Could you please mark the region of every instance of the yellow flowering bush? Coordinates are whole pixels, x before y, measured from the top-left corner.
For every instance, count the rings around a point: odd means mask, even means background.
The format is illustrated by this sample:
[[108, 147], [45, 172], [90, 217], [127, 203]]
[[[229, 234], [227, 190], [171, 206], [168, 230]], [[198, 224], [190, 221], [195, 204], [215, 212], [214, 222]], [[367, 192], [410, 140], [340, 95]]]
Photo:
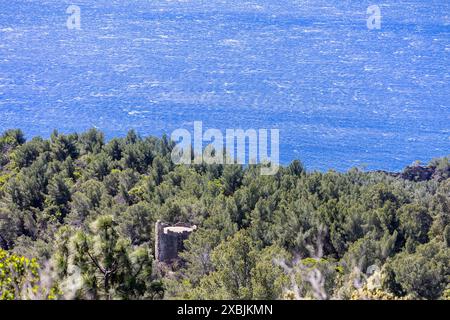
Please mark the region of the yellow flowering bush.
[[4, 250], [0, 249], [0, 300], [7, 300], [20, 299], [23, 291], [26, 287], [31, 288], [32, 291], [38, 291], [39, 275], [39, 265], [35, 259], [30, 259], [10, 253]]

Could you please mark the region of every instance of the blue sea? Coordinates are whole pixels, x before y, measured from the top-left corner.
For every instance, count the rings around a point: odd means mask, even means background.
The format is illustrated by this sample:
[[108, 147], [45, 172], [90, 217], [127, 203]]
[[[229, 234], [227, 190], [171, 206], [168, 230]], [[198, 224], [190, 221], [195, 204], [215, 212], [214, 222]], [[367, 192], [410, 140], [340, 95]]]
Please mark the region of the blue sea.
[[[193, 121], [203, 121], [204, 128], [280, 129], [280, 154], [283, 164], [300, 158], [310, 170], [345, 170], [356, 166], [371, 169], [399, 170], [416, 160], [427, 162], [434, 157], [450, 155], [450, 0], [388, 0], [384, 1], [316, 0], [207, 0], [89, 0], [0, 0], [0, 129], [21, 128], [29, 138], [35, 135], [48, 137], [54, 129], [64, 132], [80, 131], [93, 127], [103, 130], [108, 138], [125, 135], [133, 127], [143, 136], [169, 134], [178, 127], [193, 130]], [[367, 26], [367, 7], [376, 4], [381, 10], [381, 30], [369, 30]], [[66, 28], [68, 5], [80, 6], [81, 30]]]

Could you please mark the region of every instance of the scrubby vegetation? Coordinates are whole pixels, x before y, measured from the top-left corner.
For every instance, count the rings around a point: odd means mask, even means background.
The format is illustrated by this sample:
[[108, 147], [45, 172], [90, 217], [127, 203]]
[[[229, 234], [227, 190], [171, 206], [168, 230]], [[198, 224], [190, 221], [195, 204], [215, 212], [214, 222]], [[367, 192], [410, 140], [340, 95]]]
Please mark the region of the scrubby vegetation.
[[[0, 298], [7, 299], [52, 298], [57, 299], [295, 299], [448, 299], [450, 295], [450, 166], [448, 158], [433, 160], [428, 167], [440, 174], [428, 175], [426, 182], [380, 172], [365, 172], [355, 168], [346, 173], [328, 172], [307, 172], [299, 161], [294, 161], [273, 176], [261, 176], [257, 166], [209, 165], [176, 166], [169, 160], [173, 144], [166, 138], [142, 138], [132, 131], [124, 138], [106, 142], [101, 132], [93, 129], [85, 133], [65, 135], [54, 132], [49, 140], [36, 137], [27, 142], [20, 130], [8, 130], [0, 138]], [[170, 223], [185, 222], [196, 224], [199, 228], [185, 243], [186, 248], [179, 263], [167, 267], [154, 263], [154, 223], [159, 219]]]

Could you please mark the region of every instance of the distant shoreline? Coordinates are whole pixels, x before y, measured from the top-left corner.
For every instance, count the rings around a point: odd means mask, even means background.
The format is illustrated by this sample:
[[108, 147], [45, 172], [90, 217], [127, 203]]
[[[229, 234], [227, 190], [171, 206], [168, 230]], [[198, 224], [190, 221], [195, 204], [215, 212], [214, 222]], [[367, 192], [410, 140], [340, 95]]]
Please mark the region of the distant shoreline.
[[[314, 172], [325, 173], [332, 171], [340, 173], [346, 173], [352, 170], [357, 169], [367, 173], [381, 173], [396, 178], [401, 178], [404, 180], [416, 181], [441, 180], [439, 173], [436, 173], [436, 166], [432, 164], [432, 161], [450, 158], [450, 151], [449, 154], [435, 157], [423, 162], [421, 161], [415, 161], [414, 163], [406, 164], [399, 170], [374, 169], [366, 170], [366, 164], [351, 167], [346, 170], [339, 170], [333, 167], [332, 166], [326, 169], [310, 169], [306, 166], [305, 171], [312, 173]], [[58, 129], [53, 129], [52, 134], [54, 131], [67, 136], [74, 135], [81, 135], [91, 130], [97, 130], [103, 135], [105, 144], [115, 139], [124, 139], [128, 134], [123, 134], [108, 138], [107, 139], [104, 131], [96, 127], [92, 127], [83, 131], [76, 131], [60, 133]], [[140, 135], [138, 131], [134, 129], [130, 129], [128, 133], [132, 131], [136, 133], [141, 139], [156, 139], [160, 140], [165, 138], [170, 140], [170, 137], [165, 133], [160, 136], [154, 135]], [[37, 137], [48, 141], [51, 137], [51, 134], [47, 135], [40, 135], [28, 136], [24, 134], [25, 139], [28, 142]], [[304, 165], [304, 159], [299, 158], [295, 158], [290, 161], [285, 161], [281, 160], [280, 167], [286, 167], [295, 161], [300, 161]], [[10, 128], [12, 129], [0, 130], [1, 134], [10, 130], [23, 130], [16, 128]], [[242, 165], [245, 167], [248, 165]]]

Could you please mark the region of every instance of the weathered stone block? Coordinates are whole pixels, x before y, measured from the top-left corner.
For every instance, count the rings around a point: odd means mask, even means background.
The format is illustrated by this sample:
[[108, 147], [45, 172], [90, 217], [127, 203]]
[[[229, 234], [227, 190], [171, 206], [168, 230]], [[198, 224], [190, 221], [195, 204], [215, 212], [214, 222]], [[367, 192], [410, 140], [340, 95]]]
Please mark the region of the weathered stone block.
[[196, 225], [192, 226], [187, 224], [179, 223], [171, 226], [158, 220], [155, 225], [155, 257], [156, 261], [160, 262], [164, 262], [168, 263], [177, 259], [180, 251], [184, 250], [184, 246], [183, 242], [187, 239], [194, 230], [196, 230]]

